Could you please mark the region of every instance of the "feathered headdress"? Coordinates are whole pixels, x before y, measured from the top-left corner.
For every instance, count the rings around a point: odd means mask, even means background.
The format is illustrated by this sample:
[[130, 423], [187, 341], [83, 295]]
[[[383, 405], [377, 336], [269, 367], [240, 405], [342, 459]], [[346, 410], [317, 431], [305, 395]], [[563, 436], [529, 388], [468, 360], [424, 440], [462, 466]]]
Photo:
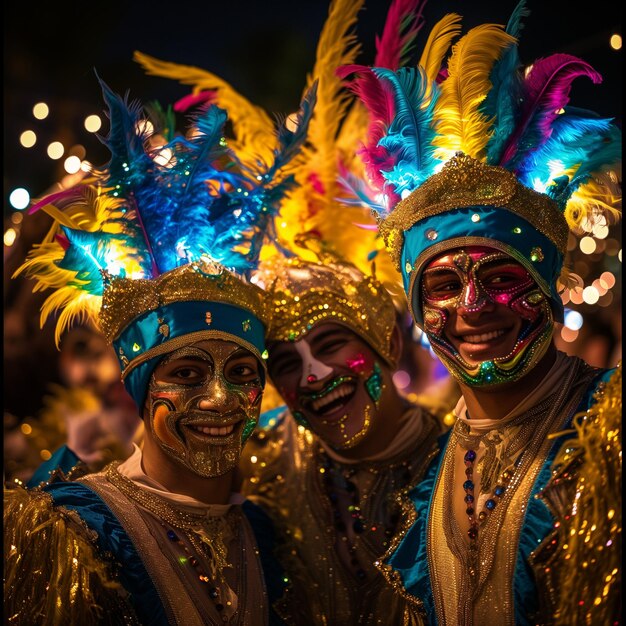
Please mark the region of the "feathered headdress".
[[303, 146], [315, 100], [315, 84], [304, 96], [295, 132], [279, 127], [271, 160], [259, 162], [253, 167], [242, 164], [228, 147], [224, 132], [227, 113], [215, 105], [189, 118], [189, 128], [185, 136], [176, 133], [158, 107], [153, 107], [151, 120], [139, 103], [118, 96], [101, 82], [110, 121], [110, 131], [103, 141], [111, 155], [107, 166], [76, 187], [38, 201], [29, 211], [45, 210], [55, 221], [44, 242], [34, 248], [16, 274], [23, 272], [37, 280], [34, 290], [55, 289], [42, 306], [41, 323], [58, 311], [56, 338], [78, 317], [93, 320], [115, 347], [127, 387], [140, 406], [156, 358], [181, 344], [181, 337], [226, 336], [247, 347], [260, 358], [264, 351], [264, 328], [262, 291], [248, 280], [282, 198], [295, 184], [293, 176], [283, 172]]
[[[414, 318], [421, 324], [419, 279], [426, 260], [441, 251], [471, 242], [500, 248], [523, 263], [551, 301], [558, 320], [563, 312], [558, 283], [570, 229], [577, 229], [583, 219], [593, 222], [598, 216], [617, 217], [620, 196], [621, 132], [610, 119], [601, 119], [594, 113], [569, 106], [570, 87], [576, 78], [585, 77], [597, 84], [602, 78], [589, 64], [571, 55], [557, 54], [536, 61], [524, 71], [519, 60], [517, 40], [522, 29], [522, 18], [528, 14], [523, 1], [519, 3], [506, 27], [489, 23], [471, 29], [453, 45], [445, 63], [457, 16], [448, 16], [434, 27], [418, 67], [392, 71], [381, 67], [359, 68], [356, 80], [350, 86], [362, 99], [370, 112], [370, 133], [360, 152], [371, 183], [380, 194], [378, 203], [369, 203], [380, 221], [380, 231], [402, 277]], [[363, 78], [374, 86], [363, 94]], [[354, 69], [347, 67], [342, 74], [349, 75]]]
[[[355, 330], [386, 356], [395, 319], [393, 304], [379, 280], [389, 289], [400, 293], [397, 275], [387, 254], [376, 255], [385, 247], [376, 230], [376, 223], [368, 208], [344, 206], [351, 198], [352, 189], [345, 187], [344, 178], [363, 171], [355, 150], [368, 127], [367, 109], [345, 89], [335, 70], [342, 65], [353, 64], [360, 50], [353, 31], [363, 0], [333, 0], [317, 46], [315, 65], [306, 82], [305, 93], [313, 83], [318, 85], [316, 106], [310, 123], [307, 143], [291, 168], [298, 185], [283, 201], [276, 219], [276, 243], [263, 250], [263, 272], [256, 275], [269, 289], [270, 318], [269, 337], [281, 340], [296, 340], [314, 324], [326, 318], [337, 320]], [[192, 94], [177, 103], [183, 107], [215, 102], [228, 108], [237, 138], [253, 137], [259, 139], [257, 150], [241, 152], [238, 144], [232, 144], [240, 159], [247, 164], [255, 163], [270, 144], [269, 118], [219, 77], [205, 70], [161, 61], [136, 51], [134, 57], [151, 74], [175, 79], [194, 86]], [[394, 0], [390, 6], [382, 35], [376, 41], [376, 64], [393, 70], [406, 63], [415, 38], [422, 24], [422, 11], [426, 0]], [[378, 280], [370, 276], [374, 256]], [[331, 272], [337, 272], [342, 280], [329, 280]], [[377, 298], [378, 306], [373, 306], [372, 298]]]

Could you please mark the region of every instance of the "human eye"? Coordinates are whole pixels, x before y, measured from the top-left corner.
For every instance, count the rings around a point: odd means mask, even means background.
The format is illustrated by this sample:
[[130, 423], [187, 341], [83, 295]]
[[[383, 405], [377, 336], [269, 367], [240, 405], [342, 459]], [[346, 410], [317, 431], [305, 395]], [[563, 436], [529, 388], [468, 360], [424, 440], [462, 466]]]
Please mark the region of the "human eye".
[[228, 363], [225, 369], [225, 377], [232, 382], [239, 383], [248, 383], [257, 380], [260, 376], [258, 363], [254, 357], [250, 357], [242, 360], [238, 359]]
[[339, 336], [335, 336], [322, 342], [318, 345], [316, 350], [316, 354], [331, 354], [337, 351], [343, 347], [347, 343], [347, 339], [343, 337]]
[[424, 275], [423, 282], [423, 289], [426, 296], [435, 299], [446, 299], [459, 294], [462, 289], [462, 282], [459, 276], [453, 272], [432, 272]]
[[528, 272], [520, 265], [511, 263], [487, 268], [479, 274], [479, 281], [487, 288], [492, 287], [496, 289], [504, 289], [527, 282], [530, 278]]
[[172, 384], [187, 385], [191, 386], [201, 384], [209, 374], [211, 364], [207, 363], [194, 361], [173, 361], [155, 369], [155, 379], [160, 382]]
[[279, 376], [288, 374], [294, 372], [299, 368], [301, 360], [299, 358], [289, 357], [283, 357], [269, 362], [269, 368], [273, 376]]

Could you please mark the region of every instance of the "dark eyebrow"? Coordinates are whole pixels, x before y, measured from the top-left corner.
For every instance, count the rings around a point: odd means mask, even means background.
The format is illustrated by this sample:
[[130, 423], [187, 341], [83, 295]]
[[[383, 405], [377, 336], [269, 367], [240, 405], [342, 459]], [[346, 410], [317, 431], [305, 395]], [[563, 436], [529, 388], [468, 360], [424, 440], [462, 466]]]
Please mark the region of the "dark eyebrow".
[[335, 328], [330, 328], [329, 330], [323, 331], [318, 334], [312, 339], [311, 343], [316, 344], [320, 343], [330, 338], [334, 338], [335, 334], [339, 338], [343, 338], [345, 335], [345, 331], [341, 329]]

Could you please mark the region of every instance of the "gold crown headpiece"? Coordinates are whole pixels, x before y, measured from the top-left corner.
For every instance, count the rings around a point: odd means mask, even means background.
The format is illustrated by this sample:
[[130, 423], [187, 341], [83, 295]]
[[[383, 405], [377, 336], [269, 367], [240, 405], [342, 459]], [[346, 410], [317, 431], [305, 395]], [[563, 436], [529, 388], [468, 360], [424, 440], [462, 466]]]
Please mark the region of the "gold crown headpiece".
[[391, 296], [384, 286], [373, 276], [365, 275], [353, 265], [342, 260], [326, 258], [319, 262], [310, 262], [297, 257], [287, 259], [272, 259], [261, 264], [258, 274], [261, 281], [266, 283], [266, 317], [268, 324], [267, 341], [295, 341], [303, 337], [313, 328], [321, 323], [334, 322], [345, 326], [362, 338], [389, 363], [393, 365], [389, 350], [392, 331], [396, 320], [396, 311]]

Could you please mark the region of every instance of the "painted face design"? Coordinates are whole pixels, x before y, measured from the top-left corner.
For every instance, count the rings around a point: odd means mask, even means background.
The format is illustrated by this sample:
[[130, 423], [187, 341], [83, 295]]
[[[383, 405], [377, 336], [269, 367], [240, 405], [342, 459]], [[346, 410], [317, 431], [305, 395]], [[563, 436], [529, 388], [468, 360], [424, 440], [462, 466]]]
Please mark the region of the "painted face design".
[[382, 371], [375, 352], [353, 332], [338, 324], [324, 323], [315, 327], [304, 337], [294, 342], [277, 342], [270, 347], [269, 370], [274, 383], [299, 423], [316, 433], [330, 446], [338, 450], [353, 448], [368, 435], [373, 420], [377, 418], [383, 387]]
[[243, 444], [258, 422], [263, 387], [260, 372], [261, 366], [254, 355], [234, 342], [217, 339], [211, 339], [178, 349], [165, 357], [155, 369], [151, 379], [147, 400], [149, 426], [159, 446], [167, 455], [202, 477], [220, 476], [233, 469], [238, 462]]
[[451, 373], [459, 382], [473, 386], [490, 386], [518, 380], [531, 370], [545, 353], [550, 343], [553, 330], [553, 316], [548, 300], [532, 277], [522, 265], [507, 254], [485, 247], [469, 247], [444, 252], [433, 259], [425, 269], [421, 283], [423, 306], [424, 327], [433, 348]]

